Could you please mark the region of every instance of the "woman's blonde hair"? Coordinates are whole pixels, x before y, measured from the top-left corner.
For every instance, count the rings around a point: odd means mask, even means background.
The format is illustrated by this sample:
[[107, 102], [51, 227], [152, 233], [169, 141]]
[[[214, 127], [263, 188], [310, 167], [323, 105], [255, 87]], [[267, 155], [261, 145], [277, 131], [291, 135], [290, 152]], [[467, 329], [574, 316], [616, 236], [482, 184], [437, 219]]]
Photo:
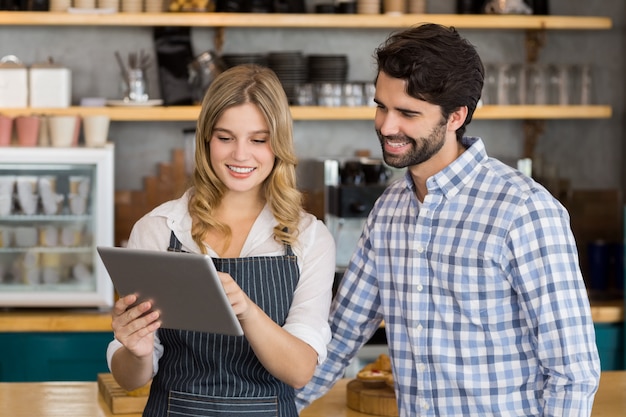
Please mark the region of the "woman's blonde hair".
[[203, 253], [207, 253], [203, 239], [209, 229], [214, 229], [226, 235], [225, 248], [230, 244], [232, 233], [228, 226], [218, 221], [213, 215], [213, 211], [219, 204], [226, 190], [225, 184], [219, 179], [210, 163], [210, 141], [216, 124], [224, 112], [231, 107], [249, 103], [255, 104], [263, 115], [269, 129], [269, 145], [275, 156], [274, 167], [263, 185], [264, 197], [278, 223], [274, 229], [274, 235], [277, 241], [292, 244], [296, 241], [302, 206], [302, 196], [296, 187], [296, 174], [295, 169], [297, 162], [293, 141], [293, 123], [286, 94], [277, 76], [271, 69], [252, 64], [245, 64], [228, 69], [215, 78], [205, 94], [196, 130], [195, 166], [191, 180], [193, 189], [189, 203], [189, 211], [193, 220], [192, 237]]

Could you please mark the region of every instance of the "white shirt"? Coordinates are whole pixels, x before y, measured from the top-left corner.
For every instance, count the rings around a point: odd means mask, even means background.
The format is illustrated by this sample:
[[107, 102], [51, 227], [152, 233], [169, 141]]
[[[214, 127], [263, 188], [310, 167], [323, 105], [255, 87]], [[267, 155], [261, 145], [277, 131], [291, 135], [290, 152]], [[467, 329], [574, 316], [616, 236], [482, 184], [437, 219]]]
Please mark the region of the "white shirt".
[[[330, 340], [331, 336], [328, 320], [335, 269], [335, 243], [325, 224], [308, 213], [303, 213], [300, 221], [297, 242], [291, 247], [297, 257], [300, 275], [290, 310], [283, 329], [311, 346], [318, 353], [318, 363], [323, 362], [326, 357], [326, 346]], [[192, 221], [188, 211], [189, 190], [180, 199], [169, 201], [157, 207], [138, 221], [133, 227], [128, 242], [128, 247], [162, 251], [167, 251], [172, 230], [182, 245], [182, 249], [189, 252], [201, 253], [191, 236]], [[284, 245], [274, 239], [273, 228], [277, 223], [272, 214], [270, 208], [266, 205], [255, 221], [241, 251], [240, 257], [269, 256], [279, 256], [284, 254]], [[154, 363], [154, 374], [158, 369], [158, 362], [163, 353], [163, 347], [155, 336]], [[110, 369], [113, 353], [123, 345], [114, 338], [107, 350], [107, 360]], [[208, 254], [213, 257], [218, 257], [217, 253], [207, 245]]]

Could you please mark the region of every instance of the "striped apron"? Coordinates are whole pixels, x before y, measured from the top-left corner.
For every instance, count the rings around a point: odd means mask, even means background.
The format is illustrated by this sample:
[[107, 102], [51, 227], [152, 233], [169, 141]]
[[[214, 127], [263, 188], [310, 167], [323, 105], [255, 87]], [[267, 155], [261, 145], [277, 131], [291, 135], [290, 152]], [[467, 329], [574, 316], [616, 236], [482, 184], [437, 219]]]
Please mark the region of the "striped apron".
[[[235, 416], [240, 417], [297, 417], [294, 399], [294, 389], [271, 375], [258, 360], [244, 336], [233, 336], [160, 328], [157, 333], [165, 351], [159, 362], [159, 371], [153, 380], [148, 401], [143, 414], [144, 417], [186, 416], [191, 417]], [[280, 326], [284, 325], [299, 277], [296, 257], [290, 245], [285, 245], [286, 254], [282, 256], [214, 259], [216, 270], [229, 273], [247, 295], [273, 320]], [[182, 252], [180, 243], [172, 232], [168, 250]]]

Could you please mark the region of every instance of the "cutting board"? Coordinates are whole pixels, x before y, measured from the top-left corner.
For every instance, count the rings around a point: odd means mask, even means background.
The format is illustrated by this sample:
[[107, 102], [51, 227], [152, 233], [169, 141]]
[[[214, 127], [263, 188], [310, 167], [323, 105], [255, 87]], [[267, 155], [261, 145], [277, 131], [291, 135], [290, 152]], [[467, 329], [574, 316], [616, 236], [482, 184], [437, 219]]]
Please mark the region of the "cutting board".
[[140, 395], [131, 395], [125, 390], [119, 386], [110, 373], [99, 373], [97, 380], [99, 390], [105, 402], [113, 414], [121, 414], [142, 413], [148, 399], [147, 393]]
[[399, 416], [394, 389], [385, 384], [377, 385], [369, 385], [355, 379], [351, 381], [347, 384], [347, 404], [348, 408], [364, 413], [378, 416], [395, 417]]

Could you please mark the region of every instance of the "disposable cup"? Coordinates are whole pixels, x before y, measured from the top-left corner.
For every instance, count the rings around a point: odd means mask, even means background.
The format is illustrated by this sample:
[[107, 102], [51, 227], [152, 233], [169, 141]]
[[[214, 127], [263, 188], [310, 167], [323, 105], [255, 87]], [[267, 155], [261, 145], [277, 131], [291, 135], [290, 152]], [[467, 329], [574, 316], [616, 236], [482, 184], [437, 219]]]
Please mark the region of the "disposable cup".
[[11, 146], [12, 137], [13, 123], [13, 118], [9, 116], [4, 115], [0, 115], [0, 146]]
[[86, 147], [101, 147], [105, 145], [107, 141], [110, 122], [110, 116], [102, 115], [83, 116], [83, 128], [85, 143]]
[[37, 187], [38, 179], [36, 176], [22, 175], [17, 177], [17, 200], [22, 211], [27, 215], [32, 215], [36, 213], [39, 196], [37, 192]]
[[38, 143], [40, 124], [40, 116], [30, 115], [28, 116], [18, 116], [15, 120], [16, 132], [19, 146], [26, 147], [35, 147]]
[[16, 178], [14, 175], [0, 175], [0, 197], [10, 197], [13, 195], [15, 186]]
[[74, 138], [77, 125], [77, 116], [65, 116], [57, 115], [55, 116], [49, 116], [48, 122], [51, 146], [56, 147], [69, 147], [73, 146]]

